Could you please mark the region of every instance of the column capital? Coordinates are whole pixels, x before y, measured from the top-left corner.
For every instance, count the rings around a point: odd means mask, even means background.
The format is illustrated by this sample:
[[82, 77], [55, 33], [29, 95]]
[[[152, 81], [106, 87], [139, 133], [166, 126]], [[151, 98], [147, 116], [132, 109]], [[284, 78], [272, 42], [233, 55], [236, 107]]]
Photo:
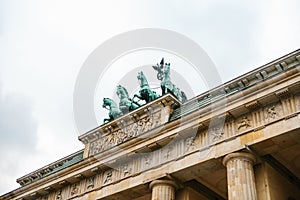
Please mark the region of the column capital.
[[152, 189], [153, 189], [154, 186], [161, 185], [165, 185], [170, 186], [175, 188], [173, 189], [178, 189], [178, 186], [174, 181], [170, 180], [155, 180], [151, 182], [149, 186], [151, 190]]
[[227, 155], [223, 158], [223, 165], [226, 166], [228, 161], [232, 159], [241, 158], [248, 160], [253, 164], [256, 162], [256, 157], [252, 154], [244, 152], [234, 152], [236, 153], [231, 153]]

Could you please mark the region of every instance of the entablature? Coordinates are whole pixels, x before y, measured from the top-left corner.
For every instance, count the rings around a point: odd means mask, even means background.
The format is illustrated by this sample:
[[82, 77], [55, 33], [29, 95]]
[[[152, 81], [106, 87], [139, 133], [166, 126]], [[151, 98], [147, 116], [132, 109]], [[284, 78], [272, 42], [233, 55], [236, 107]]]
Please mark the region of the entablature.
[[143, 138], [142, 135], [148, 133], [149, 131], [156, 130], [155, 132], [158, 133], [158, 127], [162, 126], [168, 122], [171, 114], [175, 108], [179, 107], [181, 103], [174, 97], [170, 94], [167, 94], [127, 114], [116, 119], [93, 130], [79, 137], [79, 140], [85, 144], [85, 157], [90, 157], [116, 147], [130, 140], [137, 138]]

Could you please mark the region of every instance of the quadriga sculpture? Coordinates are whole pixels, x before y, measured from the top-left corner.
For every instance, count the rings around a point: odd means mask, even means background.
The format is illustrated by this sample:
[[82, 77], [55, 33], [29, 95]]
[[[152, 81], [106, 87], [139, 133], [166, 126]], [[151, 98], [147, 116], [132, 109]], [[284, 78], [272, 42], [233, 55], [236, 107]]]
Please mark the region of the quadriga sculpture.
[[140, 87], [139, 94], [135, 94], [134, 97], [136, 97], [142, 100], [145, 100], [147, 104], [148, 103], [158, 98], [160, 96], [154, 91], [152, 91], [150, 87], [146, 78], [146, 77], [142, 71], [138, 73], [137, 77], [139, 81]]
[[103, 122], [103, 123], [107, 123], [121, 116], [122, 114], [122, 113], [118, 107], [118, 106], [112, 99], [108, 98], [104, 98], [103, 100], [103, 104], [102, 107], [108, 109], [109, 109], [109, 118], [105, 118]]
[[128, 93], [126, 89], [126, 88], [122, 87], [124, 86], [118, 85], [117, 88], [117, 94], [120, 100], [119, 105], [119, 109], [123, 112], [121, 113], [125, 114], [141, 106], [141, 105], [136, 102], [132, 101], [134, 100], [130, 98]]
[[163, 73], [163, 78], [161, 82], [162, 95], [169, 93], [170, 93], [176, 97], [179, 101], [184, 102], [188, 99], [187, 98], [184, 92], [182, 91], [171, 82], [170, 73], [170, 63], [166, 63], [164, 66]]

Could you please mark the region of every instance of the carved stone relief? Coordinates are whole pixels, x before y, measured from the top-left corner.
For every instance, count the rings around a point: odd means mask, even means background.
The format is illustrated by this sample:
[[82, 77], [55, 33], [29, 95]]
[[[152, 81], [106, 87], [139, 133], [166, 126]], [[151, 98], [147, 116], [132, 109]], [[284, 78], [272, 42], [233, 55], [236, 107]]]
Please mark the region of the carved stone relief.
[[59, 189], [56, 194], [55, 196], [55, 200], [61, 200], [63, 198], [62, 195], [62, 189]]
[[210, 128], [209, 132], [209, 136], [210, 136], [212, 142], [222, 139], [224, 134], [224, 128], [222, 127], [213, 127], [215, 128]]
[[267, 118], [270, 119], [275, 119], [277, 115], [277, 113], [275, 109], [275, 105], [272, 106], [268, 108], [267, 109]]
[[109, 183], [112, 182], [113, 170], [108, 170], [104, 173], [103, 182], [104, 185]]
[[168, 160], [172, 158], [173, 156], [174, 158], [174, 149], [173, 145], [168, 144], [168, 145], [163, 148], [162, 150], [163, 156], [162, 158], [166, 160]]
[[138, 124], [136, 123], [134, 123], [129, 125], [125, 127], [124, 126], [125, 132], [126, 134], [127, 132], [127, 137], [130, 138], [137, 136], [138, 132]]
[[141, 159], [143, 168], [146, 169], [144, 168], [149, 168], [152, 164], [153, 160], [152, 157], [152, 153], [146, 153]]
[[79, 185], [80, 184], [76, 183], [71, 186], [71, 190], [70, 195], [73, 196], [78, 194], [79, 192]]
[[238, 120], [237, 126], [237, 130], [244, 130], [252, 126], [251, 124], [251, 120], [247, 117], [249, 116], [244, 116], [239, 122]]
[[153, 116], [149, 115], [151, 116], [148, 116], [144, 118], [143, 118], [137, 122], [138, 128], [138, 133], [147, 132], [145, 131], [151, 130], [153, 123]]
[[195, 136], [191, 136], [193, 137], [189, 137], [185, 139], [185, 152], [188, 152], [195, 149], [196, 147], [195, 142], [195, 138], [196, 140]]
[[129, 125], [117, 131], [107, 135], [93, 142], [91, 142], [89, 154], [94, 155], [110, 148], [126, 141], [132, 138], [140, 135], [160, 125], [161, 121], [160, 122], [161, 117], [160, 112], [156, 113], [148, 116], [141, 119], [135, 123]]
[[94, 155], [98, 153], [98, 152], [102, 152], [104, 149], [104, 144], [108, 141], [103, 141], [106, 139], [100, 139], [96, 141], [91, 143], [90, 151], [90, 155]]
[[274, 120], [278, 118], [283, 115], [281, 106], [278, 104], [274, 104], [267, 106], [264, 110], [265, 114], [265, 118], [266, 122], [269, 122]]
[[131, 168], [130, 164], [126, 163], [122, 165], [121, 170], [121, 174], [122, 172], [121, 177], [127, 177], [131, 175], [132, 173], [132, 166]]
[[95, 186], [95, 177], [88, 177], [86, 181], [86, 189], [89, 190], [94, 188]]

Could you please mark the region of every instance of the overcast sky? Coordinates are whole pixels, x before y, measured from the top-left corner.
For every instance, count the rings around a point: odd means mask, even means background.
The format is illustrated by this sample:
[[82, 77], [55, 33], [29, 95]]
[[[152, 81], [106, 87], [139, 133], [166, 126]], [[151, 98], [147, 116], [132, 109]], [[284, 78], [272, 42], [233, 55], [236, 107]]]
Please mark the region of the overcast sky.
[[[76, 80], [80, 68], [91, 52], [108, 39], [118, 34], [135, 29], [144, 28], [160, 28], [175, 31], [188, 37], [198, 43], [205, 51], [213, 61], [223, 81], [227, 81], [291, 52], [300, 47], [300, 11], [300, 1], [294, 0], [251, 1], [229, 0], [197, 0], [181, 1], [177, 0], [163, 1], [154, 0], [148, 1], [137, 0], [133, 1], [66, 1], [0, 0], [0, 155], [0, 195], [18, 187], [16, 179], [41, 167], [83, 148], [82, 144], [77, 139], [78, 135], [73, 114], [73, 93]], [[143, 59], [137, 58], [141, 65], [150, 63], [143, 63]], [[95, 105], [95, 112], [101, 109]], [[159, 62], [157, 56], [153, 62]]]

